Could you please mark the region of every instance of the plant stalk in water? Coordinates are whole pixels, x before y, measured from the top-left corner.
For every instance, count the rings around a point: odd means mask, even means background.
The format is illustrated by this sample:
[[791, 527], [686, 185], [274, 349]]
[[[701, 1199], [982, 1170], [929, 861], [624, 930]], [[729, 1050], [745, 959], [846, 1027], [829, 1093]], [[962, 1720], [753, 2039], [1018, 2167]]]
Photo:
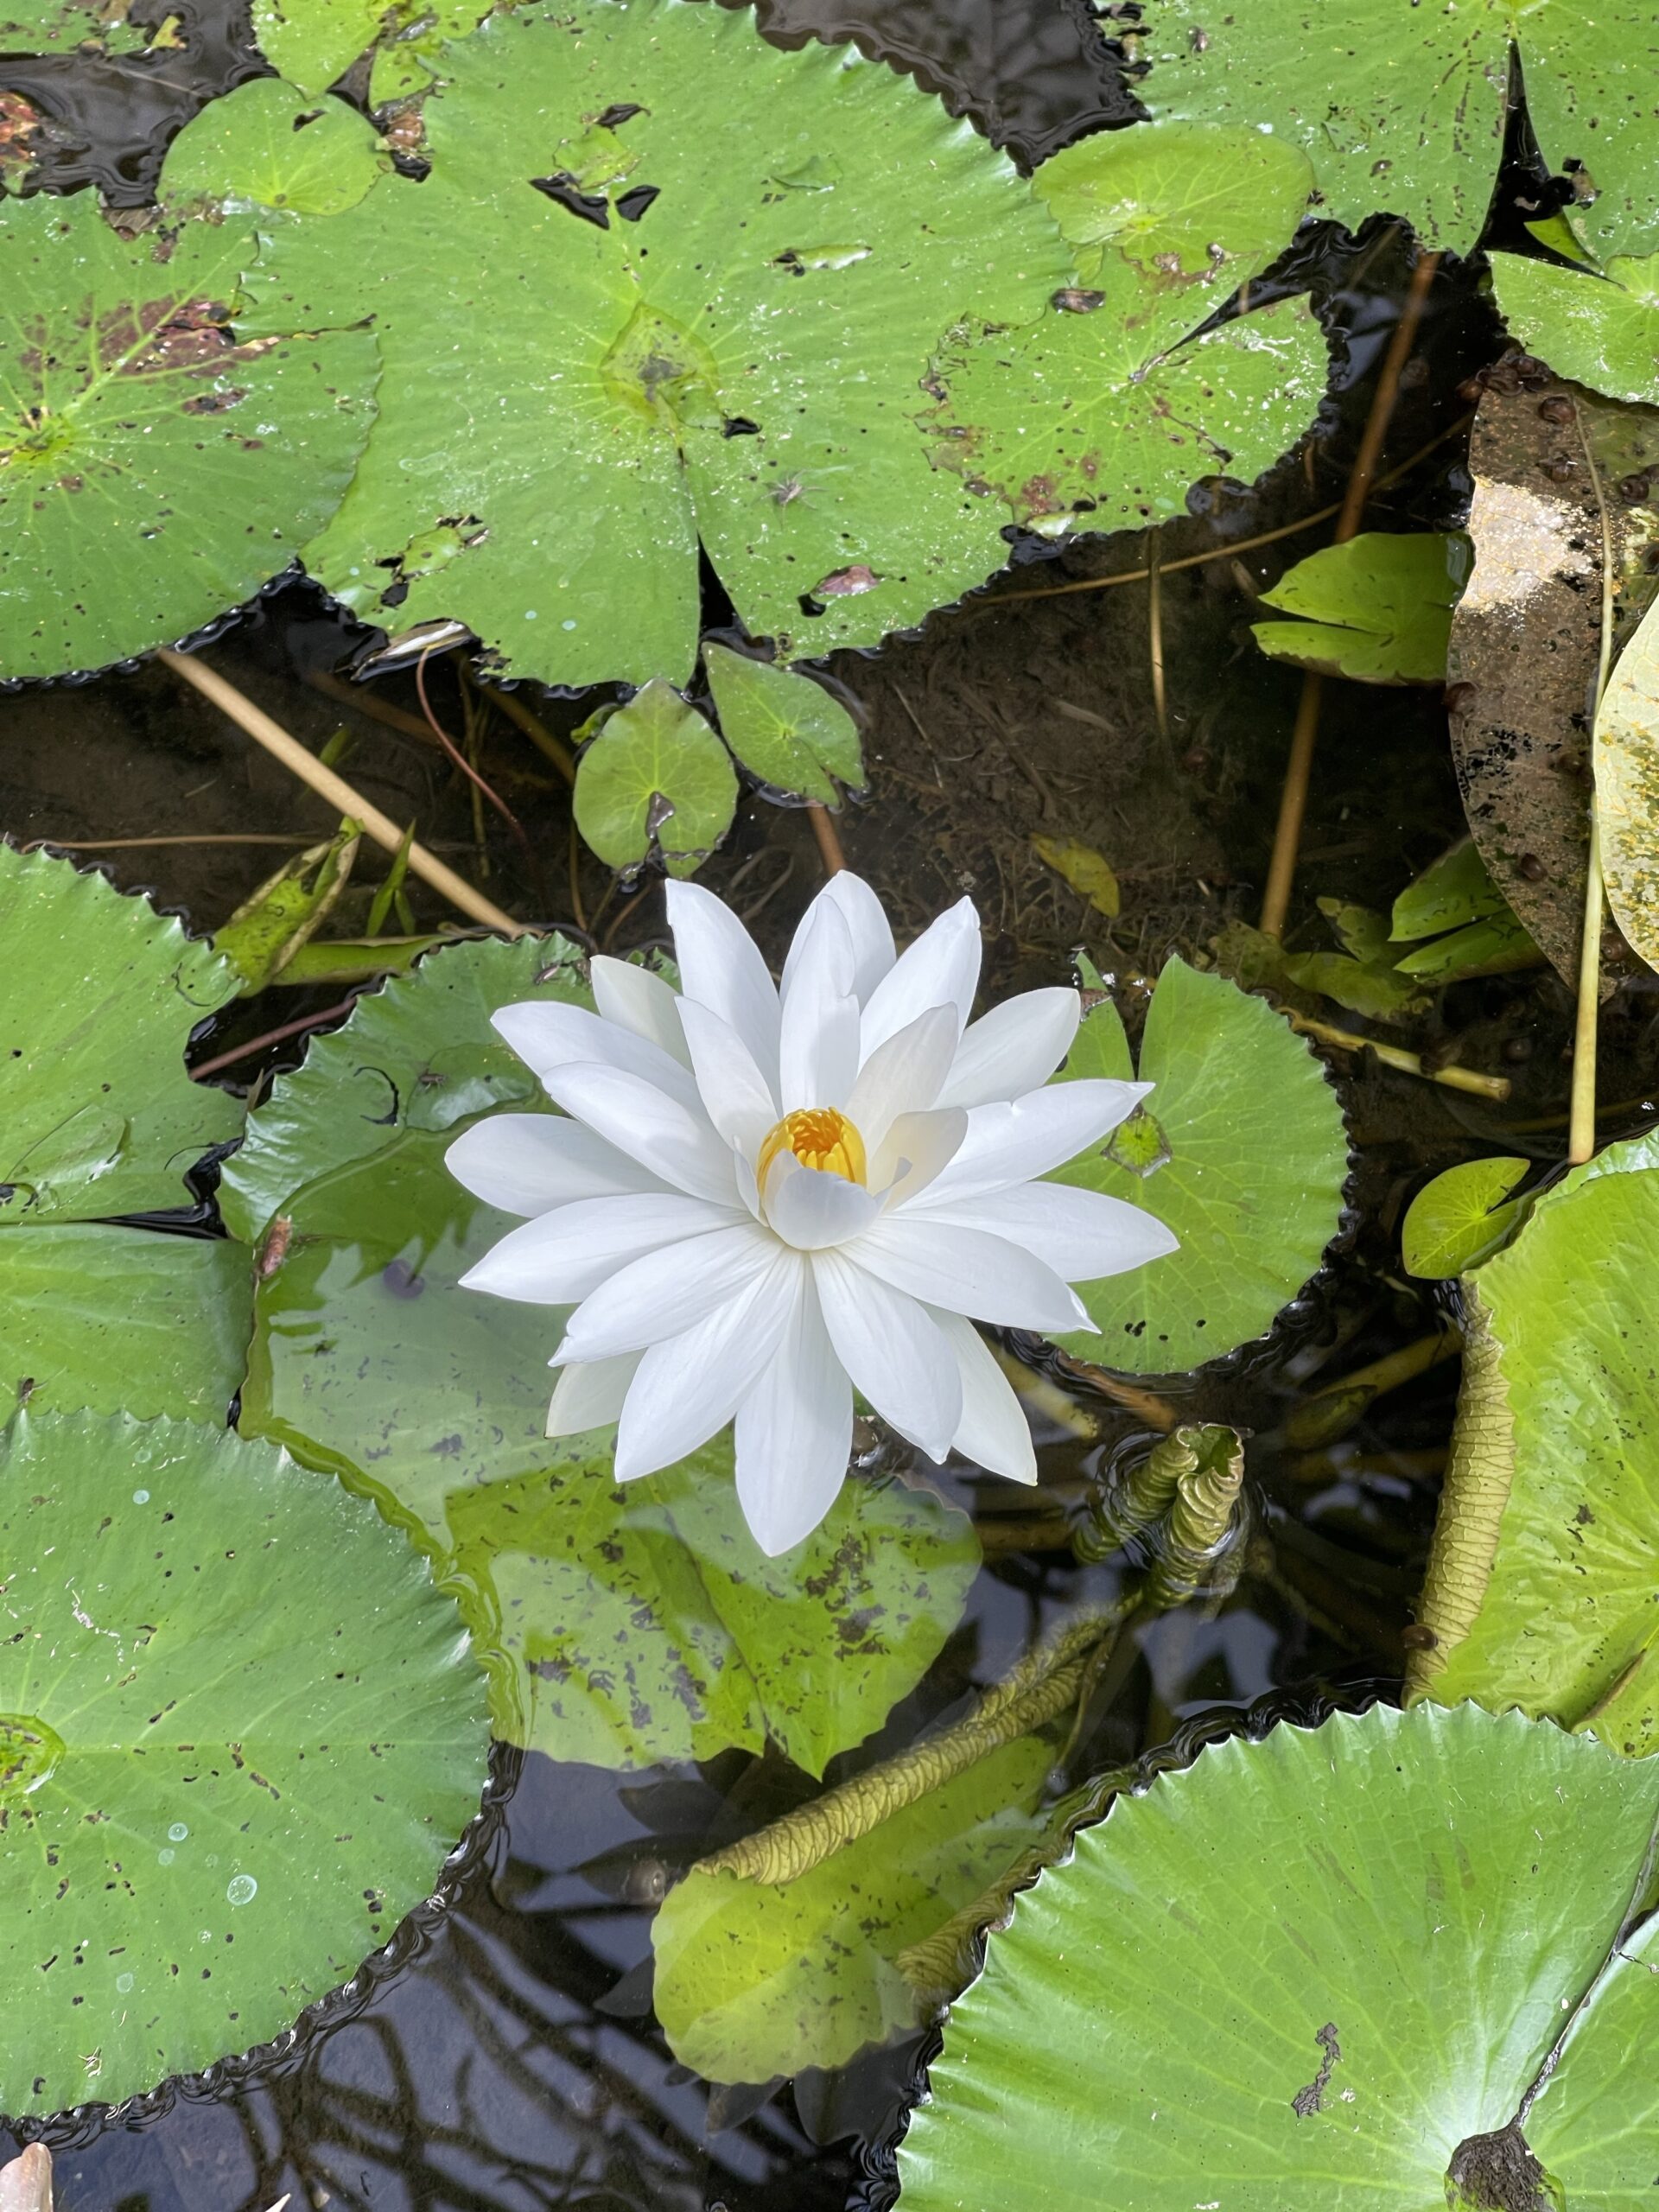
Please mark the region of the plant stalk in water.
[[[1599, 821], [1593, 785], [1589, 802], [1589, 835], [1570, 1097], [1568, 1161], [1574, 1166], [1589, 1161], [1595, 1151], [1597, 1058], [1601, 953], [1605, 901]], [[1592, 724], [1592, 756], [1611, 666], [1615, 581], [1611, 531], [1602, 481], [1580, 410], [1574, 402], [1574, 420], [1596, 501], [1601, 534], [1601, 601], [1599, 646]]]

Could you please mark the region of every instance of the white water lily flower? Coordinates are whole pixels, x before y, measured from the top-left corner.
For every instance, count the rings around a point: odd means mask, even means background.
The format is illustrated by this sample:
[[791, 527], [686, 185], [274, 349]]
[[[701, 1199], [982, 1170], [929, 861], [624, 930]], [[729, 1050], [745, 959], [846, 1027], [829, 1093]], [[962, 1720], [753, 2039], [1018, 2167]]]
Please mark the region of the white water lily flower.
[[979, 918], [965, 898], [899, 957], [875, 893], [843, 871], [814, 900], [795, 936], [779, 988], [741, 921], [717, 897], [690, 883], [666, 886], [682, 989], [637, 966], [601, 956], [591, 962], [596, 1013], [561, 1003], [519, 1003], [499, 1010], [494, 1026], [537, 1076], [563, 1116], [501, 1114], [472, 1127], [448, 1151], [449, 1170], [480, 1198], [528, 1218], [463, 1277], [464, 1286], [513, 1300], [575, 1307], [560, 1348], [547, 1433], [563, 1436], [619, 1421], [614, 1472], [624, 1482], [674, 1464], [734, 1421], [737, 1493], [755, 1540], [772, 1556], [800, 1543], [829, 1512], [849, 1467], [855, 1392], [931, 1460], [954, 1452], [1017, 1482], [1037, 1478], [1024, 1411], [972, 1321], [1052, 1332], [1093, 1325], [1069, 1284], [1122, 1272], [1175, 1249], [1168, 1230], [1141, 1209], [1109, 1197], [1039, 1179], [1109, 1133], [1151, 1086], [1088, 1078], [1044, 1087], [1071, 1047], [1081, 1014], [1075, 989], [1037, 989], [969, 1022], [982, 963]]

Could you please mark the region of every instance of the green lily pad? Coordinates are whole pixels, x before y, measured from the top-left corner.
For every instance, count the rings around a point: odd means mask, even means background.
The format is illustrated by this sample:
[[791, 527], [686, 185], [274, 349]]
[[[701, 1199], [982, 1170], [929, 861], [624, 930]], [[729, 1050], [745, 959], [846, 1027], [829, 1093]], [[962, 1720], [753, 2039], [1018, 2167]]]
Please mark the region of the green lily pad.
[[1659, 246], [1659, 148], [1646, 91], [1659, 64], [1659, 28], [1644, 0], [1613, 0], [1591, 16], [1556, 0], [1523, 9], [1486, 0], [1465, 7], [1403, 10], [1397, 0], [1356, 0], [1336, 17], [1313, 0], [1264, 0], [1222, 13], [1197, 0], [1168, 0], [1136, 29], [1136, 58], [1152, 67], [1141, 94], [1155, 117], [1258, 129], [1305, 149], [1314, 168], [1326, 215], [1354, 230], [1374, 211], [1403, 218], [1427, 247], [1464, 254], [1475, 247], [1491, 203], [1510, 110], [1512, 41], [1524, 80], [1528, 116], [1547, 166], [1556, 175], [1580, 167], [1599, 194], [1591, 220], [1611, 250], [1641, 252]]
[[670, 874], [688, 877], [706, 859], [730, 827], [739, 792], [728, 749], [704, 717], [667, 682], [657, 677], [607, 718], [579, 759], [572, 805], [578, 830], [598, 856], [616, 869], [637, 868], [658, 849]]
[[1458, 534], [1370, 532], [1319, 551], [1293, 566], [1262, 601], [1305, 620], [1253, 624], [1256, 643], [1269, 657], [1352, 680], [1386, 684], [1443, 683], [1453, 608], [1468, 577], [1469, 540]]
[[1462, 1163], [1437, 1175], [1414, 1198], [1402, 1226], [1402, 1260], [1408, 1273], [1422, 1280], [1453, 1279], [1479, 1265], [1509, 1242], [1529, 1210], [1530, 1201], [1510, 1198], [1533, 1166], [1527, 1158], [1499, 1156]]
[[1580, 271], [1534, 258], [1495, 252], [1491, 257], [1493, 284], [1499, 310], [1517, 341], [1562, 375], [1617, 400], [1652, 403], [1659, 379], [1659, 253], [1640, 257], [1613, 255], [1603, 267]]
[[0, 1224], [87, 1219], [172, 1208], [186, 1203], [185, 1173], [210, 1147], [237, 1133], [244, 1114], [239, 1100], [188, 1079], [182, 1053], [194, 1026], [236, 995], [237, 976], [208, 945], [188, 938], [176, 919], [158, 915], [142, 897], [120, 894], [105, 878], [43, 853], [23, 854], [0, 843], [0, 935], [10, 951], [0, 993]]
[[1659, 2020], [1659, 1921], [1627, 1934], [1659, 1815], [1659, 1764], [1634, 1764], [1522, 1717], [1378, 1708], [1308, 1731], [1281, 1725], [1260, 1743], [1233, 1738], [1113, 1809], [1017, 1903], [1011, 1928], [991, 1936], [984, 1974], [953, 2009], [930, 2087], [899, 2152], [901, 2212], [1098, 2212], [1105, 2185], [1115, 2212], [1164, 2212], [1194, 2204], [1236, 2212], [1487, 2212], [1641, 2202], [1659, 2168], [1659, 2094], [1649, 2057]]
[[[372, 319], [385, 362], [376, 428], [341, 512], [305, 556], [318, 580], [368, 621], [381, 620], [395, 582], [397, 627], [441, 616], [465, 620], [512, 673], [565, 684], [690, 677], [697, 637], [699, 540], [752, 635], [774, 637], [783, 657], [874, 642], [981, 582], [1006, 558], [1000, 514], [934, 470], [915, 425], [929, 354], [958, 321], [1011, 326], [1036, 316], [1070, 272], [1060, 238], [1010, 163], [909, 82], [843, 48], [784, 54], [760, 40], [747, 15], [668, 0], [625, 7], [586, 0], [575, 10], [500, 15], [443, 54], [442, 90], [424, 105], [426, 181], [385, 176], [350, 213], [311, 226], [261, 294], [262, 327]], [[461, 518], [474, 532], [467, 550], [437, 571], [410, 575], [404, 555], [442, 522]], [[817, 148], [835, 149], [837, 175], [823, 192], [779, 182]], [[709, 188], [709, 104], [720, 115], [721, 189]]]
[[23, 1402], [34, 1411], [80, 1409], [225, 1422], [244, 1374], [251, 1325], [251, 1285], [247, 1254], [239, 1245], [108, 1224], [67, 1222], [0, 1232], [0, 1419]]
[[1655, 1667], [1654, 1551], [1659, 1545], [1659, 1385], [1651, 1353], [1650, 1290], [1659, 1252], [1659, 1170], [1645, 1139], [1608, 1151], [1538, 1198], [1522, 1232], [1468, 1281], [1464, 1388], [1421, 1607], [1424, 1642], [1410, 1654], [1412, 1694], [1445, 1702], [1471, 1696], [1495, 1708], [1511, 1705], [1595, 1732], [1617, 1751], [1640, 1758], [1659, 1747], [1659, 1667]]
[[858, 726], [850, 713], [829, 690], [809, 677], [709, 642], [703, 646], [703, 662], [722, 734], [735, 758], [766, 785], [836, 808], [842, 803], [838, 784], [857, 791], [866, 784]]
[[[1339, 1225], [1349, 1155], [1341, 1107], [1318, 1060], [1278, 1013], [1217, 974], [1202, 973], [1172, 957], [1160, 973], [1144, 1029], [1138, 1075], [1155, 1086], [1150, 1096], [1104, 1148], [1074, 1161], [1050, 1179], [1106, 1192], [1150, 1211], [1180, 1238], [1179, 1249], [1127, 1274], [1076, 1287], [1101, 1334], [1063, 1337], [1065, 1348], [1117, 1370], [1173, 1374], [1212, 1360], [1262, 1335], [1314, 1273]], [[1104, 996], [1088, 1012], [1060, 1079], [1135, 1075], [1122, 1021]], [[1155, 1118], [1160, 1142], [1149, 1149], [1137, 1140], [1141, 1115]]]
[[391, 165], [370, 123], [341, 101], [327, 98], [308, 101], [296, 86], [278, 79], [251, 79], [213, 101], [174, 140], [162, 168], [157, 196], [172, 207], [192, 200], [210, 200], [231, 214], [265, 209], [298, 214], [335, 215], [355, 205]]
[[[130, 22], [128, 0], [0, 0], [0, 51], [48, 54], [84, 50], [96, 54], [117, 54], [139, 51], [149, 46], [156, 34], [152, 27]], [[158, 22], [163, 11], [156, 10]]]
[[1137, 527], [1184, 511], [1186, 491], [1196, 478], [1220, 472], [1250, 482], [1279, 458], [1310, 423], [1326, 384], [1325, 340], [1302, 301], [1288, 301], [1189, 336], [1287, 244], [1307, 204], [1311, 172], [1293, 148], [1266, 149], [1257, 136], [1186, 125], [1090, 137], [1042, 166], [1033, 183], [1077, 251], [1082, 283], [1058, 291], [1041, 322], [990, 343], [947, 345], [928, 382], [939, 404], [927, 419], [937, 468], [957, 473], [978, 498], [1001, 503], [1017, 523], [1044, 532]]
[[123, 2098], [270, 2038], [353, 1971], [433, 1889], [442, 1861], [477, 1806], [487, 1763], [482, 1680], [455, 1612], [418, 1554], [339, 1484], [296, 1468], [268, 1446], [191, 1424], [22, 1415], [13, 1423], [0, 1488], [0, 1582], [9, 1634], [0, 1644], [0, 1957], [10, 1994], [0, 2107], [15, 2116]]
[[370, 997], [341, 1030], [315, 1043], [298, 1072], [279, 1079], [226, 1171], [223, 1209], [236, 1234], [265, 1240], [241, 1423], [368, 1493], [453, 1575], [481, 1641], [502, 1656], [493, 1686], [497, 1732], [563, 1758], [631, 1766], [774, 1740], [809, 1772], [873, 1732], [931, 1664], [960, 1615], [980, 1554], [969, 1522], [932, 1496], [855, 1480], [813, 1538], [781, 1560], [766, 1561], [747, 1536], [735, 1497], [729, 1441], [716, 1441], [675, 1471], [619, 1487], [607, 1438], [544, 1439], [560, 1313], [461, 1292], [458, 1280], [512, 1224], [454, 1183], [442, 1163], [448, 1144], [480, 1110], [540, 1101], [539, 1087], [488, 1025], [497, 1007], [535, 995], [589, 1003], [575, 949], [556, 938], [447, 948]]
[[711, 2081], [761, 2082], [810, 2067], [842, 2066], [864, 2049], [912, 2031], [930, 2015], [929, 1997], [905, 1975], [900, 1955], [976, 1902], [1044, 1834], [1037, 1813], [1053, 1747], [1032, 1736], [1007, 1745], [785, 1885], [753, 1882], [729, 1870], [696, 1866], [670, 1893], [653, 1922], [654, 2008], [677, 2058]]
[[254, 29], [259, 48], [282, 77], [309, 94], [324, 92], [372, 44], [377, 49], [371, 81], [371, 98], [375, 105], [422, 87], [435, 73], [442, 42], [472, 30], [489, 10], [490, 0], [396, 0], [389, 7], [384, 0], [253, 0]]
[[[253, 230], [238, 222], [187, 221], [178, 232], [122, 239], [88, 194], [8, 200], [0, 212], [0, 348], [12, 365], [0, 426], [0, 677], [35, 677], [99, 668], [176, 639], [251, 596], [283, 568], [335, 509], [367, 435], [376, 367], [373, 337], [360, 329], [319, 333], [268, 316], [257, 343], [232, 311], [257, 245]], [[276, 283], [289, 240], [280, 234], [264, 242], [268, 283]]]

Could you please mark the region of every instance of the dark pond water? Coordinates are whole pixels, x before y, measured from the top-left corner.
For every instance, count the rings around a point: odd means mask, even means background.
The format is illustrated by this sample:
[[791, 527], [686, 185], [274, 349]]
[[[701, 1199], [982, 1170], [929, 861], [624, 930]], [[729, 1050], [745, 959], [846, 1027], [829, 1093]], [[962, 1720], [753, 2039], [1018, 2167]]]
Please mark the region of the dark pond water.
[[[451, 1909], [402, 1931], [392, 1956], [277, 2053], [110, 2120], [93, 2114], [48, 2131], [69, 2212], [257, 2212], [289, 2194], [294, 2207], [514, 2212], [577, 2205], [623, 2212], [820, 2212], [888, 2202], [891, 2140], [925, 2058], [926, 2037], [766, 2090], [712, 2090], [675, 2063], [651, 2012], [649, 1926], [655, 1897], [690, 1860], [796, 1803], [810, 1786], [780, 1760], [732, 1754], [711, 1765], [628, 1776], [503, 1755], [493, 1810], [454, 1873]], [[874, 798], [843, 825], [849, 855], [910, 929], [969, 887], [992, 930], [988, 980], [998, 991], [1063, 977], [1082, 913], [1029, 859], [1028, 835], [1053, 823], [1113, 854], [1134, 923], [1089, 938], [1133, 1015], [1141, 974], [1257, 906], [1296, 682], [1255, 655], [1245, 629], [1254, 594], [1317, 538], [1246, 548], [1243, 542], [1338, 498], [1408, 265], [1398, 232], [1380, 223], [1358, 240], [1318, 235], [1296, 254], [1338, 344], [1338, 393], [1323, 437], [1258, 490], [1164, 530], [1162, 555], [1221, 554], [1166, 579], [1162, 612], [1170, 731], [1154, 726], [1144, 587], [1011, 598], [1140, 566], [1139, 542], [1101, 539], [1026, 561], [1001, 587], [874, 657], [836, 664], [868, 712]], [[1555, 983], [1530, 976], [1459, 986], [1444, 997], [1432, 1051], [1512, 1077], [1516, 1096], [1500, 1110], [1351, 1061], [1338, 1067], [1357, 1151], [1347, 1236], [1331, 1267], [1270, 1341], [1179, 1393], [1182, 1410], [1248, 1431], [1255, 1535], [1236, 1592], [1139, 1630], [1091, 1699], [1067, 1758], [1071, 1778], [1154, 1753], [1273, 1694], [1292, 1712], [1388, 1691], [1421, 1571], [1456, 1390], [1452, 1362], [1387, 1395], [1328, 1448], [1309, 1449], [1285, 1430], [1307, 1392], [1436, 1328], [1435, 1294], [1397, 1274], [1398, 1215], [1422, 1176], [1475, 1149], [1562, 1152], [1569, 1004]], [[0, 701], [0, 828], [79, 852], [211, 929], [290, 848], [330, 829], [326, 812], [155, 667]], [[472, 805], [418, 726], [407, 676], [377, 687], [391, 723], [318, 686], [361, 640], [301, 584], [272, 594], [215, 644], [215, 664], [313, 746], [346, 728], [353, 780], [479, 874], [514, 912], [582, 928], [620, 949], [661, 935], [658, 895], [627, 899], [571, 850], [563, 791], [500, 723], [488, 765], [526, 827], [535, 865]], [[780, 38], [852, 35], [920, 77], [1026, 162], [1137, 111], [1102, 28], [1076, 0], [778, 0], [763, 19]], [[1437, 696], [1346, 690], [1324, 736], [1296, 911], [1328, 894], [1383, 904], [1461, 830]], [[47, 115], [45, 181], [142, 203], [165, 141], [203, 99], [254, 72], [240, 13], [185, 0], [188, 53], [118, 62], [0, 63], [0, 78]], [[963, 1624], [880, 1738], [832, 1766], [832, 1779], [897, 1746], [1001, 1675], [1058, 1612], [1115, 1589], [1122, 1568], [1023, 1544], [1009, 1497], [956, 1469], [944, 1485], [981, 1519], [988, 1553]], [[1384, 464], [1432, 449], [1370, 512], [1385, 526], [1452, 526], [1465, 499], [1459, 385], [1499, 348], [1472, 270], [1449, 266], [1435, 282]], [[753, 803], [708, 878], [776, 941], [816, 885], [820, 864], [802, 816]], [[1102, 1400], [1098, 1441], [1047, 1435], [1044, 1481], [1062, 1501], [1146, 1436], [1132, 1415]], [[236, 1007], [200, 1052], [218, 1055], [327, 1008], [328, 993], [286, 990]], [[1606, 1096], [1638, 1098], [1649, 1003], [1634, 998], [1608, 1018]], [[251, 1051], [226, 1078], [252, 1080], [296, 1056], [293, 1040]], [[587, 705], [550, 699], [537, 711], [568, 731]], [[461, 713], [448, 668], [433, 683], [440, 716]]]

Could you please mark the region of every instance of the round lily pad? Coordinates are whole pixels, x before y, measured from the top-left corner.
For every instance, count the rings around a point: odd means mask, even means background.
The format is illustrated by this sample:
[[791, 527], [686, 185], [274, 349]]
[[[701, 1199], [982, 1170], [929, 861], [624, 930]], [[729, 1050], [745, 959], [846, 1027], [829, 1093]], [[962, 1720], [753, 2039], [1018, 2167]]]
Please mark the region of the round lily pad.
[[575, 824], [598, 857], [617, 869], [637, 868], [658, 849], [670, 874], [683, 877], [694, 873], [728, 830], [737, 801], [737, 781], [727, 748], [706, 719], [667, 682], [657, 677], [607, 718], [579, 759], [573, 798]]
[[1114, 1808], [1017, 1903], [1011, 1928], [990, 1937], [985, 1973], [953, 2009], [931, 2087], [899, 2152], [902, 2212], [1166, 2211], [1192, 2205], [1239, 2212], [1546, 2212], [1548, 2207], [1642, 2202], [1659, 2167], [1659, 2089], [1649, 2057], [1659, 2024], [1659, 1920], [1636, 1923], [1659, 1808], [1659, 1762], [1621, 1762], [1598, 1744], [1514, 1715], [1376, 1709], [1309, 1731], [1281, 1726], [1259, 1743], [1236, 1737]]
[[[243, 274], [256, 256], [255, 233], [243, 223], [194, 220], [126, 241], [104, 219], [94, 194], [7, 200], [0, 212], [0, 350], [10, 364], [0, 432], [0, 679], [93, 670], [179, 638], [250, 597], [282, 569], [333, 512], [350, 480], [367, 431], [376, 370], [374, 340], [365, 330], [266, 327], [256, 343], [233, 316]], [[273, 276], [283, 265], [284, 238], [266, 241]]]
[[242, 1122], [241, 1102], [187, 1077], [183, 1056], [193, 1027], [237, 994], [238, 977], [209, 945], [189, 938], [175, 918], [158, 915], [143, 897], [120, 894], [104, 877], [41, 852], [22, 854], [0, 842], [0, 935], [9, 951], [0, 982], [0, 1227], [165, 1210], [186, 1203], [185, 1173], [213, 1145], [235, 1135]]
[[327, 98], [308, 100], [292, 84], [265, 77], [248, 81], [209, 104], [173, 142], [162, 167], [157, 194], [169, 207], [195, 200], [210, 200], [232, 214], [259, 208], [299, 214], [337, 214], [356, 204], [390, 163], [369, 121], [340, 100]]
[[[1346, 1133], [1338, 1097], [1310, 1050], [1267, 1001], [1243, 992], [1220, 974], [1199, 972], [1173, 957], [1161, 970], [1144, 1028], [1138, 1074], [1155, 1088], [1105, 1146], [1074, 1161], [1052, 1179], [1115, 1195], [1150, 1211], [1179, 1237], [1179, 1249], [1127, 1274], [1076, 1287], [1100, 1332], [1060, 1338], [1068, 1350], [1111, 1368], [1135, 1373], [1174, 1373], [1205, 1363], [1262, 1335], [1313, 1274], [1339, 1226], [1348, 1161]], [[1087, 1014], [1060, 1079], [1135, 1075], [1122, 1022], [1103, 995]]]
[[1434, 1177], [1413, 1199], [1402, 1225], [1402, 1255], [1407, 1272], [1421, 1279], [1442, 1280], [1455, 1277], [1480, 1264], [1509, 1241], [1529, 1209], [1527, 1201], [1510, 1196], [1531, 1171], [1532, 1161], [1522, 1156], [1497, 1156], [1459, 1164]]
[[486, 1761], [484, 1683], [452, 1600], [436, 1590], [427, 1562], [365, 1503], [266, 1446], [191, 1424], [23, 1414], [11, 1426], [0, 1487], [0, 1963], [9, 1995], [0, 2108], [15, 2116], [123, 2098], [269, 2039], [351, 1973], [433, 1888], [443, 1861], [478, 1805]]
[[737, 1506], [729, 1440], [718, 1439], [676, 1470], [619, 1486], [608, 1433], [549, 1442], [543, 1433], [563, 1316], [555, 1310], [488, 1300], [459, 1282], [512, 1224], [458, 1185], [443, 1165], [448, 1146], [480, 1112], [504, 1106], [550, 1111], [537, 1084], [489, 1023], [498, 1007], [533, 998], [592, 1005], [576, 948], [556, 937], [448, 947], [360, 1002], [350, 1022], [313, 1044], [300, 1071], [278, 1079], [226, 1169], [221, 1203], [235, 1233], [264, 1244], [241, 1424], [372, 1495], [454, 1576], [479, 1634], [502, 1659], [493, 1682], [496, 1732], [561, 1758], [627, 1767], [774, 1741], [809, 1772], [871, 1733], [931, 1663], [962, 1611], [981, 1554], [969, 1522], [931, 1494], [853, 1480], [810, 1541], [777, 1561], [759, 1554]]
[[[909, 81], [845, 48], [784, 53], [761, 41], [748, 14], [671, 0], [583, 0], [575, 8], [501, 14], [443, 54], [441, 87], [423, 105], [425, 181], [385, 176], [351, 213], [308, 227], [261, 294], [262, 328], [372, 321], [385, 361], [377, 424], [346, 505], [305, 556], [313, 574], [366, 620], [463, 620], [513, 673], [565, 684], [690, 678], [699, 626], [699, 541], [752, 634], [775, 636], [785, 656], [873, 643], [979, 582], [1004, 563], [1006, 512], [933, 467], [916, 425], [930, 354], [953, 325], [1011, 326], [1036, 317], [1070, 271], [1060, 236], [1010, 162]], [[461, 521], [467, 548], [435, 571], [410, 555], [441, 523]], [[710, 189], [709, 113], [719, 113], [719, 189]]]
[[800, 796], [833, 808], [842, 802], [837, 783], [857, 791], [866, 783], [858, 727], [849, 711], [833, 694], [805, 675], [739, 653], [712, 641], [703, 646], [703, 663], [724, 738], [741, 764], [772, 791]]
[[1410, 1655], [1413, 1693], [1447, 1702], [1469, 1696], [1591, 1729], [1618, 1751], [1642, 1758], [1659, 1749], [1659, 1666], [1654, 1662], [1654, 1555], [1659, 1545], [1659, 1389], [1651, 1348], [1651, 1287], [1659, 1261], [1659, 1172], [1650, 1139], [1615, 1146], [1538, 1198], [1521, 1233], [1469, 1279], [1465, 1373], [1458, 1422], [1421, 1606], [1422, 1640]]

